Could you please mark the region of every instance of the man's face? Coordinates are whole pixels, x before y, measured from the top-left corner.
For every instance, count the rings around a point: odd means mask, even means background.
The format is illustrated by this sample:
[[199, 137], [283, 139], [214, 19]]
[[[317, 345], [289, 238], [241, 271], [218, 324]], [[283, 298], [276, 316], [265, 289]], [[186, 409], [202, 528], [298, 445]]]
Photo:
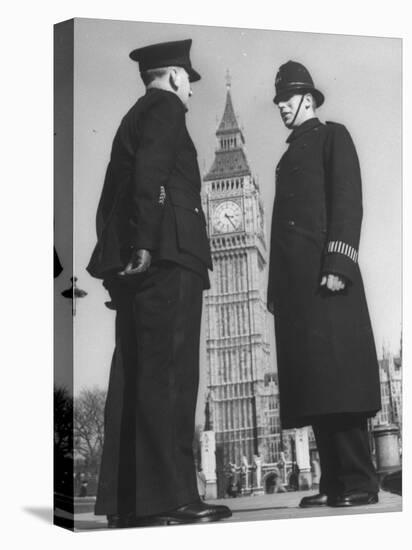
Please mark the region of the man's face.
[[303, 104], [295, 120], [294, 119], [302, 98], [302, 94], [293, 94], [291, 95], [285, 96], [282, 100], [278, 102], [278, 106], [282, 120], [287, 128], [291, 128], [299, 126], [302, 122], [301, 118], [303, 113], [302, 114]]
[[177, 87], [176, 93], [182, 102], [187, 108], [189, 100], [192, 94], [191, 85], [189, 80], [189, 76], [185, 69], [181, 67], [176, 68], [177, 73], [175, 82]]

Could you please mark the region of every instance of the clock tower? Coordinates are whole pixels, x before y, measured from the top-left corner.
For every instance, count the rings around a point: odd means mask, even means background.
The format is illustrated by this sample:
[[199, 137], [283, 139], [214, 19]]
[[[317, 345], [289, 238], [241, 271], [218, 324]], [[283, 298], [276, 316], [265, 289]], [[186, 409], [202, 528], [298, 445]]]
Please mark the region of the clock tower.
[[217, 143], [213, 164], [203, 179], [203, 203], [206, 214], [213, 261], [210, 290], [205, 294], [205, 307], [207, 323], [207, 340], [206, 344], [208, 396], [206, 425], [215, 432], [218, 477], [223, 475], [222, 469], [228, 465], [252, 464], [256, 458], [265, 464], [279, 460], [279, 447], [280, 435], [277, 378], [270, 356], [266, 294], [263, 278], [267, 255], [264, 220], [264, 211], [258, 184], [250, 168], [245, 151], [245, 139], [234, 111], [231, 94], [231, 85], [228, 77], [225, 109], [216, 133]]

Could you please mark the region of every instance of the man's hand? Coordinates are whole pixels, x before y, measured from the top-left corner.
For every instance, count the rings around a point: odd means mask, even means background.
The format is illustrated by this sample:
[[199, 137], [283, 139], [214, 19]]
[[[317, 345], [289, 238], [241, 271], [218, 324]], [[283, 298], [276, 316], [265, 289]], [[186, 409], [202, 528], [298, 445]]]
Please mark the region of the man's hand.
[[275, 313], [275, 308], [273, 300], [272, 300], [267, 303], [267, 308], [270, 313], [273, 314]]
[[133, 250], [132, 255], [130, 260], [123, 271], [119, 272], [119, 276], [128, 276], [137, 274], [142, 273], [148, 270], [151, 264], [151, 254], [149, 250], [143, 249]]
[[345, 288], [346, 284], [344, 280], [340, 277], [336, 275], [330, 274], [328, 274], [323, 276], [321, 281], [320, 286], [326, 286], [329, 290], [333, 292], [342, 290]]

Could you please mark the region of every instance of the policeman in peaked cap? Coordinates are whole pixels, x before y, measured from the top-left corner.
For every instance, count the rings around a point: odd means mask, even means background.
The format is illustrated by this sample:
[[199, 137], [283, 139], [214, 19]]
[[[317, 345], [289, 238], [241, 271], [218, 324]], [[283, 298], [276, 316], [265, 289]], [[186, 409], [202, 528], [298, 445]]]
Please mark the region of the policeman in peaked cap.
[[200, 323], [203, 290], [209, 287], [208, 268], [212, 268], [209, 244], [200, 196], [201, 182], [195, 148], [187, 130], [185, 118], [192, 84], [200, 79], [199, 73], [192, 67], [189, 54], [191, 39], [150, 45], [131, 51], [130, 58], [137, 62], [147, 91], [124, 116], [115, 136], [97, 213], [97, 243], [88, 266], [90, 275], [102, 279], [116, 309], [116, 345], [112, 361], [105, 415], [105, 436], [95, 513], [108, 515], [108, 527], [124, 527], [176, 523], [216, 521], [232, 515], [228, 507], [205, 504], [199, 497], [192, 446], [198, 384]]
[[316, 440], [322, 474], [318, 494], [303, 498], [300, 507], [330, 506], [345, 507], [377, 503], [378, 499], [378, 481], [370, 453], [366, 418], [374, 416], [381, 406], [378, 364], [362, 279], [358, 263], [358, 252], [362, 215], [361, 178], [358, 157], [350, 134], [343, 124], [319, 122], [315, 110], [324, 103], [324, 95], [315, 86], [309, 71], [301, 63], [289, 61], [280, 67], [276, 77], [274, 102], [278, 107], [284, 125], [292, 131], [287, 140], [288, 148], [281, 158], [276, 170], [276, 190], [272, 222], [268, 293], [268, 309], [274, 314], [276, 338], [282, 427], [286, 429], [312, 425]]
[[139, 63], [139, 69], [141, 74], [153, 69], [176, 66], [184, 68], [188, 74], [190, 82], [195, 82], [201, 79], [200, 74], [192, 67], [190, 59], [190, 51], [192, 40], [188, 39], [180, 41], [167, 42], [151, 45], [133, 50], [129, 55], [132, 60]]

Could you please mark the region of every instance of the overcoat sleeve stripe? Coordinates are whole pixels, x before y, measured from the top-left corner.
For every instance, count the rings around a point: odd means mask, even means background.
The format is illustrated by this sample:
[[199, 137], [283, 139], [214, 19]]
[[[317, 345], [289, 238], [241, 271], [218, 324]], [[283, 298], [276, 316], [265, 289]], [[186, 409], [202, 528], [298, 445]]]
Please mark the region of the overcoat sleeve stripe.
[[355, 248], [348, 244], [341, 241], [329, 241], [327, 248], [328, 253], [337, 253], [342, 254], [350, 258], [354, 262], [356, 263], [358, 258], [358, 253]]

